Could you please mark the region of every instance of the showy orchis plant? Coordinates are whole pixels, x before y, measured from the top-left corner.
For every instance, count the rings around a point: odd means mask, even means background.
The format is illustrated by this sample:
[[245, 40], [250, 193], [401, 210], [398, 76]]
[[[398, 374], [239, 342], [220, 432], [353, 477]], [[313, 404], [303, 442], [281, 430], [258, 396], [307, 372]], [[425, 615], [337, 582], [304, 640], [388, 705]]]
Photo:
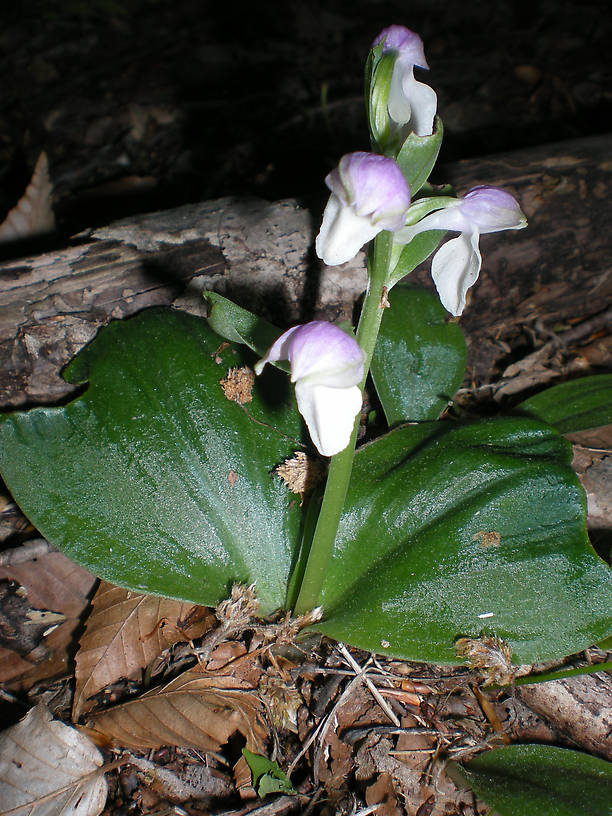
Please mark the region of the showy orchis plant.
[[[0, 466], [6, 483], [30, 520], [44, 536], [93, 572], [120, 586], [209, 605], [217, 605], [237, 582], [255, 586], [262, 618], [282, 608], [301, 614], [322, 607], [322, 617], [312, 627], [351, 645], [407, 659], [444, 663], [459, 661], [454, 645], [486, 636], [521, 664], [571, 654], [607, 636], [612, 628], [610, 570], [591, 548], [586, 535], [584, 494], [570, 466], [571, 446], [558, 434], [612, 421], [612, 377], [597, 377], [557, 386], [518, 405], [516, 415], [463, 423], [440, 420], [465, 374], [466, 346], [460, 328], [446, 318], [460, 315], [481, 268], [479, 234], [525, 227], [519, 203], [507, 191], [479, 185], [458, 198], [427, 184], [443, 139], [435, 92], [414, 75], [427, 67], [421, 38], [402, 26], [392, 26], [377, 36], [366, 64], [366, 104], [372, 152], [350, 152], [325, 179], [330, 191], [315, 249], [328, 266], [347, 263], [367, 244], [368, 283], [356, 332], [317, 320], [284, 332], [214, 292], [207, 292], [208, 321], [171, 310], [155, 309], [110, 325], [65, 370], [67, 381], [88, 386], [69, 404], [0, 417]], [[371, 366], [373, 388], [390, 429], [356, 449], [363, 390]], [[398, 282], [433, 253], [432, 274], [439, 296]], [[305, 463], [317, 455], [330, 458], [325, 484], [314, 484]]]
[[[363, 350], [365, 359], [363, 387], [376, 342], [388, 293], [399, 278], [393, 274], [402, 255], [401, 275], [405, 276], [423, 260], [418, 250], [410, 263], [410, 244], [420, 234], [435, 231], [458, 231], [462, 235], [447, 242], [437, 251], [432, 264], [432, 276], [443, 306], [455, 316], [461, 315], [465, 306], [467, 289], [476, 282], [481, 264], [478, 242], [480, 233], [526, 227], [526, 219], [515, 199], [506, 191], [492, 187], [476, 187], [462, 198], [422, 196], [411, 213], [409, 179], [414, 176], [409, 152], [405, 150], [402, 169], [395, 161], [413, 133], [437, 144], [438, 138], [432, 135], [437, 101], [435, 91], [414, 79], [414, 65], [427, 68], [421, 37], [403, 27], [393, 26], [383, 31], [374, 42], [366, 84], [370, 94], [369, 109], [376, 112], [370, 119], [372, 144], [387, 155], [360, 152], [343, 156], [338, 167], [326, 177], [331, 193], [315, 245], [318, 256], [329, 266], [349, 262], [361, 247], [374, 239], [368, 257], [368, 285], [357, 330], [357, 341]], [[350, 475], [358, 424], [357, 419], [350, 442], [331, 463], [326, 489], [295, 611], [303, 613], [316, 604], [331, 555]], [[430, 151], [427, 177], [437, 156], [436, 148]], [[416, 158], [417, 170], [422, 171], [422, 143]], [[334, 422], [334, 408], [330, 405], [328, 422]], [[326, 452], [312, 438], [320, 453]], [[413, 224], [415, 213], [422, 217]]]

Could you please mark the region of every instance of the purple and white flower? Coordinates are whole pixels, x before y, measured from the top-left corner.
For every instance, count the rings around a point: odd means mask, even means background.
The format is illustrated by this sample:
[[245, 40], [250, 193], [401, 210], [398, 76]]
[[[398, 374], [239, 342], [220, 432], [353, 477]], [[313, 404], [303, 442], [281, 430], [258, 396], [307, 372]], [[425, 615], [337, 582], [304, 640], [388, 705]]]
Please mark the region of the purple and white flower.
[[374, 42], [373, 47], [383, 42], [383, 54], [394, 51], [397, 55], [393, 68], [389, 91], [387, 106], [389, 117], [398, 129], [407, 134], [413, 132], [418, 136], [428, 136], [432, 134], [437, 106], [437, 97], [435, 91], [429, 86], [416, 80], [414, 76], [414, 67], [428, 69], [422, 40], [419, 35], [401, 25], [392, 25], [381, 32]]
[[465, 309], [467, 291], [477, 280], [481, 266], [479, 243], [480, 234], [509, 229], [523, 229], [528, 223], [516, 199], [504, 189], [488, 186], [477, 186], [469, 191], [464, 197], [452, 200], [443, 208], [424, 217], [421, 221], [400, 231], [395, 239], [400, 243], [407, 244], [418, 234], [431, 230], [457, 231], [461, 234], [443, 244], [433, 257], [431, 273], [443, 306], [456, 317]]
[[280, 360], [288, 360], [291, 368], [291, 380], [294, 384], [298, 408], [307, 425], [312, 440], [319, 453], [325, 456], [331, 456], [343, 450], [349, 444], [356, 417], [362, 405], [362, 394], [359, 386], [364, 376], [364, 353], [354, 338], [335, 325], [322, 321], [315, 321], [288, 329], [274, 343], [263, 358], [255, 366], [255, 374], [260, 374], [266, 364]]
[[315, 243], [317, 255], [328, 265], [333, 266], [347, 262], [355, 256], [362, 246], [383, 230], [397, 231], [405, 225], [406, 213], [410, 204], [410, 190], [400, 168], [393, 159], [373, 153], [355, 152], [342, 157], [337, 168], [327, 175], [325, 183], [332, 192], [323, 215], [322, 224]]

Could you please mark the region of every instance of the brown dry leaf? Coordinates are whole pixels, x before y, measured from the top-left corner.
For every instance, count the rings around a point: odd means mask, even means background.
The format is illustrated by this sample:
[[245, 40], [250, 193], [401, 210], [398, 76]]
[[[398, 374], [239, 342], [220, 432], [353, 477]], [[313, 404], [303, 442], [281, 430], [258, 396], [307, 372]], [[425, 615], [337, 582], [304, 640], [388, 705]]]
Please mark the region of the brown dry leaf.
[[47, 709], [39, 704], [29, 712], [23, 720], [0, 734], [0, 790], [1, 814], [16, 816], [96, 816], [103, 810], [107, 797], [107, 783], [102, 771], [103, 759], [101, 754], [88, 738], [73, 728], [53, 719]]
[[30, 182], [24, 194], [14, 208], [10, 210], [4, 221], [0, 225], [0, 243], [8, 242], [41, 235], [53, 232], [55, 228], [55, 220], [52, 205], [52, 185], [50, 180], [48, 160], [46, 153], [42, 152], [39, 156]]
[[365, 797], [367, 806], [378, 805], [375, 813], [381, 816], [401, 816], [402, 811], [399, 807], [391, 775], [387, 773], [380, 773], [376, 777], [374, 782], [366, 788]]
[[[97, 579], [60, 552], [49, 552], [31, 559], [0, 566], [0, 580], [12, 581], [19, 585], [19, 592], [31, 613], [30, 618], [41, 612], [53, 613], [64, 617], [63, 623], [57, 618], [59, 625], [55, 628], [49, 617], [48, 624], [38, 627], [40, 634], [38, 651], [28, 654], [26, 650], [0, 649], [0, 682], [13, 681], [10, 688], [27, 690], [38, 680], [52, 676], [66, 664], [68, 647], [81, 615], [89, 603], [88, 597]], [[37, 667], [38, 671], [32, 673], [32, 666], [39, 657], [49, 659]], [[29, 624], [30, 628], [36, 628], [35, 624]]]
[[164, 650], [175, 643], [200, 637], [215, 624], [215, 616], [208, 608], [150, 595], [138, 594], [102, 581], [93, 600], [92, 607], [76, 658], [76, 684], [72, 716], [74, 721], [94, 705], [87, 700], [107, 686], [122, 678], [133, 678]]
[[590, 531], [609, 530], [612, 516], [612, 425], [608, 425], [568, 435], [569, 440], [574, 442], [572, 467], [576, 471], [587, 496], [588, 517], [587, 524]]
[[250, 684], [246, 686], [237, 676], [206, 674], [198, 669], [192, 669], [180, 675], [163, 687], [154, 689], [138, 698], [93, 715], [88, 723], [93, 733], [110, 740], [117, 746], [142, 750], [170, 745], [205, 751], [218, 751], [237, 730], [245, 737], [247, 748], [256, 753], [263, 753], [267, 730], [264, 719], [264, 707]]
[[[401, 812], [413, 814], [419, 813], [434, 816], [446, 816], [450, 813], [473, 813], [473, 794], [470, 790], [459, 791], [442, 770], [442, 760], [432, 763], [432, 754], [427, 750], [398, 750], [394, 748], [393, 740], [388, 737], [379, 737], [373, 732], [361, 744], [357, 752], [356, 761], [356, 778], [376, 780], [381, 774], [390, 777], [397, 801], [401, 802]], [[381, 800], [386, 803], [385, 812], [393, 812], [393, 800], [390, 796]], [[382, 792], [375, 787], [368, 795], [368, 801], [372, 801]], [[414, 721], [410, 718], [407, 722], [402, 722], [403, 727]]]

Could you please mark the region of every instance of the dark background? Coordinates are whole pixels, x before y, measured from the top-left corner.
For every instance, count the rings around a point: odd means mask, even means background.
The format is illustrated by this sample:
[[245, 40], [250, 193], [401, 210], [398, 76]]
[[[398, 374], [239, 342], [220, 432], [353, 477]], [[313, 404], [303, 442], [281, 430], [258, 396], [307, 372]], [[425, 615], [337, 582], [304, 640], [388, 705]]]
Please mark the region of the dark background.
[[27, 0], [5, 2], [0, 13], [0, 218], [14, 204], [24, 190], [40, 150], [47, 151], [56, 188], [56, 209], [61, 237], [127, 214], [228, 195], [255, 195], [271, 199], [294, 196], [316, 209], [325, 201], [323, 178], [343, 152], [369, 147], [362, 101], [362, 69], [371, 41], [384, 26], [401, 23], [422, 34], [431, 71], [417, 73], [437, 90], [445, 134], [438, 180], [442, 181], [444, 162], [607, 132], [612, 118], [612, 14], [606, 1], [527, 0], [474, 3], [434, 0], [405, 2], [294, 0], [244, 5], [200, 0]]

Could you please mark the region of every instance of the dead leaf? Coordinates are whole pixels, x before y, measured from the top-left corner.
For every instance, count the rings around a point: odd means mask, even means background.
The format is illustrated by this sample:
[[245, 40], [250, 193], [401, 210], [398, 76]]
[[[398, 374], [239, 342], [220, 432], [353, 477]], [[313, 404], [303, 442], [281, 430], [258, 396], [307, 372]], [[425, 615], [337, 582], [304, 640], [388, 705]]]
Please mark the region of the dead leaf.
[[215, 616], [208, 608], [150, 595], [137, 594], [102, 581], [93, 600], [92, 607], [76, 658], [76, 684], [72, 716], [74, 721], [93, 707], [88, 699], [107, 686], [122, 678], [133, 678], [164, 650], [175, 643], [200, 637], [215, 624]]
[[0, 243], [8, 242], [41, 235], [55, 231], [55, 220], [52, 205], [52, 185], [50, 180], [48, 160], [46, 153], [42, 152], [39, 156], [30, 182], [24, 194], [15, 207], [11, 209], [5, 219], [0, 226]]
[[73, 728], [53, 719], [47, 709], [39, 704], [29, 712], [23, 720], [0, 734], [0, 800], [2, 804], [1, 816], [72, 816], [96, 816], [103, 810], [107, 797], [107, 783], [102, 771], [103, 756], [88, 738]]
[[209, 659], [206, 664], [206, 668], [208, 672], [213, 672], [217, 671], [232, 661], [246, 654], [246, 648], [245, 644], [239, 641], [227, 641], [222, 643], [212, 651]]
[[263, 719], [264, 707], [251, 686], [243, 687], [238, 676], [205, 674], [200, 669], [192, 669], [180, 675], [163, 687], [154, 689], [135, 699], [93, 715], [88, 723], [94, 731], [118, 746], [140, 750], [168, 745], [178, 746], [203, 751], [218, 751], [237, 730], [245, 737], [247, 747], [254, 752], [262, 754], [267, 730]]
[[402, 811], [398, 806], [397, 797], [394, 788], [392, 776], [387, 773], [380, 773], [376, 778], [375, 782], [366, 788], [365, 797], [367, 805], [371, 806], [378, 805], [375, 812], [381, 816], [401, 816]]
[[233, 791], [228, 777], [217, 770], [202, 764], [188, 764], [177, 771], [168, 766], [164, 767], [154, 763], [142, 757], [130, 755], [129, 764], [138, 769], [138, 776], [147, 788], [147, 793], [156, 793], [159, 799], [168, 800], [175, 803], [181, 803], [191, 799], [208, 801], [231, 795]]
[[298, 730], [297, 724], [299, 707], [305, 702], [291, 679], [286, 678], [269, 668], [266, 673], [262, 676], [260, 684], [260, 691], [268, 706], [271, 719], [276, 728], [289, 730], [297, 734]]
[[27, 593], [15, 582], [1, 581], [0, 586], [0, 643], [4, 648], [17, 653], [29, 662], [34, 663], [48, 655], [48, 650], [42, 641], [49, 626], [41, 620], [35, 621], [32, 617], [44, 615], [45, 610], [36, 610], [31, 608], [27, 598]]
[[[30, 620], [38, 615], [42, 637], [38, 644], [44, 648], [39, 657], [44, 658], [46, 653], [50, 659], [32, 669], [38, 655], [12, 649], [0, 649], [0, 682], [6, 683], [10, 680], [12, 690], [29, 690], [32, 684], [42, 679], [54, 676], [66, 665], [68, 647], [75, 629], [80, 624], [80, 616], [89, 603], [88, 597], [97, 579], [60, 552], [47, 552], [31, 559], [0, 566], [0, 580], [12, 581], [20, 586], [26, 610], [24, 614], [26, 620], [30, 610]], [[45, 613], [63, 616], [65, 620], [54, 627], [50, 618], [43, 624]], [[24, 629], [35, 631], [38, 624], [28, 624]]]

